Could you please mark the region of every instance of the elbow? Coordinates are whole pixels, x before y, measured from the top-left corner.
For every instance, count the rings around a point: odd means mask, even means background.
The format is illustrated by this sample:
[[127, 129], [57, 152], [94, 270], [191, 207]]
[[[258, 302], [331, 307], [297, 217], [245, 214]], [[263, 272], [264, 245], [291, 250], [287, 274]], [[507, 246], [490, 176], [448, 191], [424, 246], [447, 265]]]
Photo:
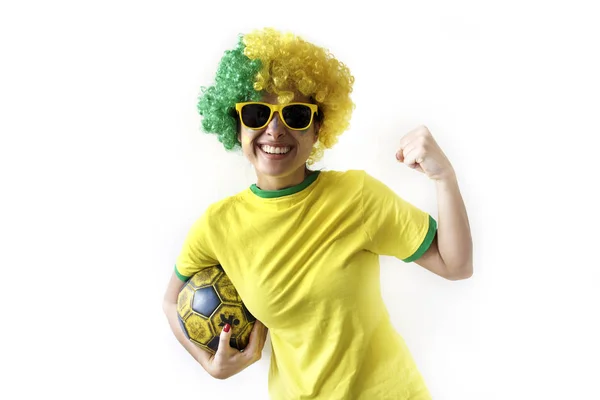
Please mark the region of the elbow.
[[212, 376], [214, 379], [221, 380], [225, 380], [231, 377], [231, 374], [224, 370], [207, 370], [207, 371], [211, 377]]
[[456, 281], [468, 279], [472, 277], [473, 273], [473, 267], [472, 262], [456, 268], [449, 269], [449, 270], [445, 277], [447, 279], [451, 281]]

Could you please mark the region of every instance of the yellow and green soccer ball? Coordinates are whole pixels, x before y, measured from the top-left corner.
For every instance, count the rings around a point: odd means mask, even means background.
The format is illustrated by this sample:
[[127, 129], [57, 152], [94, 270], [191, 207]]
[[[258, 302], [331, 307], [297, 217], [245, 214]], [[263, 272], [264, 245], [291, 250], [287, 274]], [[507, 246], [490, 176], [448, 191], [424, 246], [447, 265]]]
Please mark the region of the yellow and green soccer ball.
[[187, 338], [200, 347], [214, 354], [218, 348], [220, 333], [227, 322], [231, 326], [232, 332], [230, 343], [231, 347], [242, 350], [248, 345], [250, 334], [256, 320], [254, 316], [248, 311], [234, 286], [220, 265], [203, 269], [191, 277], [182, 288], [178, 296], [177, 308], [180, 325]]

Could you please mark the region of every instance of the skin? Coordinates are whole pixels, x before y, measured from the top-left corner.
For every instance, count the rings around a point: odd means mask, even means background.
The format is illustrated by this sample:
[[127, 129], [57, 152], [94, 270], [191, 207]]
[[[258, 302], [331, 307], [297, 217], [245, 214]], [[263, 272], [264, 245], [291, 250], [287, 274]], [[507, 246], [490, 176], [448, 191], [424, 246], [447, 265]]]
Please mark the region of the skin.
[[[257, 179], [257, 186], [264, 190], [280, 190], [302, 183], [306, 176], [306, 163], [313, 146], [317, 142], [318, 123], [314, 120], [308, 129], [300, 131], [289, 129], [281, 122], [279, 113], [277, 111], [270, 122], [265, 128], [258, 130], [249, 129], [242, 125], [238, 137], [242, 145], [242, 151], [245, 156], [255, 168]], [[261, 150], [260, 145], [267, 145], [275, 147], [291, 147], [291, 151], [282, 159], [274, 159]], [[276, 95], [266, 94], [261, 101], [272, 104], [277, 104]], [[310, 98], [297, 94], [292, 101], [310, 103]]]
[[465, 205], [460, 192], [456, 175], [451, 163], [435, 140], [427, 127], [422, 125], [409, 132], [401, 138], [399, 148], [396, 154], [397, 160], [413, 169], [422, 173], [435, 182], [436, 186], [438, 209], [438, 230], [434, 241], [426, 253], [420, 258], [415, 263], [442, 277], [451, 280], [458, 280], [470, 278], [473, 273], [473, 247], [470, 227]]

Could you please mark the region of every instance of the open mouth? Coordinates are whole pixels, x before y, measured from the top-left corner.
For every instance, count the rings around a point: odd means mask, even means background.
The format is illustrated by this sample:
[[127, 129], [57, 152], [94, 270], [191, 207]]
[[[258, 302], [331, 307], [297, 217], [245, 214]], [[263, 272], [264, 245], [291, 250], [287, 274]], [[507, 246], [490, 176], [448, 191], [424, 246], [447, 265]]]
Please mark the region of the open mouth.
[[274, 147], [276, 146], [263, 145], [259, 145], [259, 148], [264, 152], [268, 154], [286, 154], [290, 152], [291, 150], [291, 146], [280, 146]]
[[291, 146], [272, 146], [261, 144], [257, 146], [266, 157], [274, 159], [279, 159], [283, 158], [292, 151], [293, 147]]

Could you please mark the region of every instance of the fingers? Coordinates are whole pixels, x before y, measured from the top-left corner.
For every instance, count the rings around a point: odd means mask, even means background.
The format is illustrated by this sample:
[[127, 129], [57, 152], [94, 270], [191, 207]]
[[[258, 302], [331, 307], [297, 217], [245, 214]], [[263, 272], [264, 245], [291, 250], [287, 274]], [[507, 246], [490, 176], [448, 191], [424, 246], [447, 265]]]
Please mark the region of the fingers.
[[396, 159], [400, 162], [404, 162], [404, 159], [403, 150], [401, 147], [401, 149], [397, 151], [396, 155]]
[[250, 337], [250, 343], [247, 348], [243, 352], [231, 347], [230, 342], [233, 331], [231, 327], [226, 324], [219, 335], [219, 342], [217, 351], [207, 364], [207, 371], [214, 377], [220, 379], [225, 379], [236, 374], [261, 359], [262, 353], [262, 345], [258, 347], [261, 337], [261, 332], [266, 332], [264, 325], [259, 322], [254, 325]]
[[413, 168], [417, 165], [423, 162], [424, 156], [424, 148], [412, 147], [403, 151], [403, 158], [404, 158], [403, 162], [407, 165]]
[[267, 331], [268, 333], [268, 328], [263, 324], [259, 321], [257, 321], [259, 324], [259, 328], [256, 329], [259, 331], [258, 337], [259, 339], [259, 349], [261, 349], [262, 350], [266, 341]]
[[248, 346], [244, 350], [244, 354], [248, 354], [250, 356], [254, 356], [260, 358], [266, 340], [266, 336], [267, 330], [264, 324], [257, 320], [254, 325], [250, 335]]
[[423, 171], [420, 165], [424, 162], [425, 156], [427, 149], [431, 147], [431, 142], [435, 143], [427, 127], [422, 125], [409, 132], [400, 139], [400, 147], [396, 154], [396, 159], [399, 161], [416, 170]]
[[229, 354], [233, 351], [230, 345], [230, 339], [232, 334], [232, 330], [230, 325], [226, 323], [220, 334], [219, 343], [217, 351], [218, 353]]
[[417, 131], [413, 130], [401, 138], [400, 145], [399, 149], [396, 154], [396, 159], [400, 162], [410, 165], [414, 164], [414, 160], [408, 160], [412, 162], [407, 162], [407, 155], [411, 150], [415, 148], [415, 136]]
[[412, 131], [408, 133], [401, 138], [399, 146], [400, 146], [400, 150], [402, 150], [406, 148], [412, 139], [414, 134], [412, 133], [415, 131]]
[[411, 145], [417, 146], [420, 143], [424, 143], [429, 140], [432, 139], [431, 134], [427, 127], [423, 125], [420, 125], [403, 136], [400, 140], [400, 150], [404, 150]]
[[255, 323], [251, 332], [248, 345], [244, 350], [247, 353], [251, 353], [255, 352], [258, 347], [259, 343], [259, 337], [260, 337], [259, 333], [260, 327], [261, 329], [258, 319]]
[[422, 125], [421, 125], [416, 128], [410, 131], [401, 138], [400, 143], [400, 149], [404, 149], [405, 148], [415, 139], [422, 136], [426, 135], [429, 131], [426, 126]]

